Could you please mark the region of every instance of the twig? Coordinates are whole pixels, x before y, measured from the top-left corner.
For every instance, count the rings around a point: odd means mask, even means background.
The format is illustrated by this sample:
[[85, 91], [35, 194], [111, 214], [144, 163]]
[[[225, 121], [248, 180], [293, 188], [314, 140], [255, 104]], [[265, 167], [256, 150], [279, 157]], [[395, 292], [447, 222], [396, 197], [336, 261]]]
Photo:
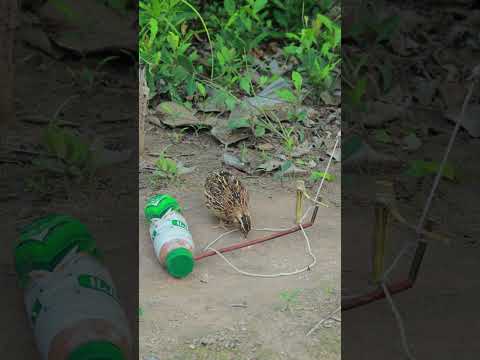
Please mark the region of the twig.
[[332, 318], [332, 316], [341, 310], [341, 306], [339, 306], [339, 307], [330, 313], [325, 317], [318, 322], [306, 335], [307, 337], [309, 336], [315, 331], [327, 320], [331, 318]]
[[246, 304], [231, 304], [231, 307], [237, 307], [246, 308], [249, 306]]

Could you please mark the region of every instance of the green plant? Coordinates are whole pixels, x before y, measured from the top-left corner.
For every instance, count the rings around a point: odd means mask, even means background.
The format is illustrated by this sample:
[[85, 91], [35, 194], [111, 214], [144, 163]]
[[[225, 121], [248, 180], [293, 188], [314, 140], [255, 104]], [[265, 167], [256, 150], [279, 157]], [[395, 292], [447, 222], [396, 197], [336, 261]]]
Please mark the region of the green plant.
[[273, 178], [276, 180], [282, 180], [286, 173], [291, 167], [293, 164], [294, 163], [290, 160], [286, 160], [281, 164], [280, 168], [275, 174]]
[[284, 302], [283, 311], [288, 311], [292, 312], [292, 308], [298, 301], [298, 297], [301, 292], [301, 290], [300, 289], [296, 289], [294, 290], [288, 291], [284, 291], [280, 293], [280, 299]]
[[34, 165], [38, 168], [55, 174], [78, 178], [84, 178], [92, 175], [95, 170], [95, 163], [93, 153], [87, 141], [83, 139], [78, 135], [69, 130], [61, 128], [51, 122], [45, 131], [42, 137], [42, 145], [46, 151], [45, 155], [41, 156], [33, 161]]
[[174, 142], [178, 144], [179, 143], [181, 143], [187, 132], [188, 128], [182, 128], [181, 130], [172, 132], [171, 135], [170, 135], [173, 141]]
[[341, 60], [338, 49], [341, 42], [341, 28], [336, 22], [321, 14], [317, 14], [313, 21], [305, 17], [305, 27], [298, 33], [287, 33], [286, 37], [294, 42], [283, 48], [285, 55], [297, 57], [301, 62], [300, 71], [304, 71], [309, 77], [312, 84], [323, 89], [329, 89], [334, 84], [335, 78], [334, 71]]
[[[434, 175], [439, 172], [440, 168], [440, 163], [434, 161], [414, 160], [409, 162], [407, 170], [405, 171], [405, 175], [420, 178], [432, 175]], [[442, 176], [447, 179], [451, 181], [458, 181], [458, 175], [454, 167], [450, 164], [446, 164], [445, 168], [443, 169]]]
[[312, 171], [310, 176], [309, 179], [309, 180], [313, 182], [317, 182], [320, 181], [325, 175], [325, 180], [329, 182], [331, 182], [335, 181], [335, 176], [327, 172], [328, 173], [326, 173], [322, 171]]
[[240, 159], [242, 163], [248, 162], [248, 149], [245, 143], [243, 143], [240, 152]]
[[156, 177], [169, 179], [173, 179], [177, 177], [178, 173], [177, 163], [173, 160], [169, 158], [168, 158], [162, 153], [155, 163], [155, 169], [154, 176]]
[[[199, 81], [200, 74], [204, 73], [205, 65], [200, 63], [200, 56], [196, 50], [192, 48], [192, 39], [200, 33], [188, 28], [188, 22], [194, 19], [200, 19], [205, 29], [210, 46], [213, 54], [210, 36], [203, 19], [195, 8], [186, 0], [142, 0], [139, 4], [140, 9], [139, 16], [140, 29], [139, 40], [139, 51], [140, 61], [147, 67], [147, 82], [153, 97], [157, 92], [157, 87], [163, 93], [168, 93], [173, 100], [181, 101], [185, 96], [193, 96], [197, 93], [204, 96], [206, 92], [204, 86]], [[211, 72], [213, 77], [213, 66]]]
[[72, 77], [84, 91], [91, 92], [100, 81], [102, 81], [103, 77], [106, 73], [100, 70], [109, 63], [119, 58], [118, 56], [109, 56], [98, 62], [94, 69], [92, 69], [86, 66], [83, 66], [82, 69], [76, 72], [69, 68], [69, 73], [70, 71]]

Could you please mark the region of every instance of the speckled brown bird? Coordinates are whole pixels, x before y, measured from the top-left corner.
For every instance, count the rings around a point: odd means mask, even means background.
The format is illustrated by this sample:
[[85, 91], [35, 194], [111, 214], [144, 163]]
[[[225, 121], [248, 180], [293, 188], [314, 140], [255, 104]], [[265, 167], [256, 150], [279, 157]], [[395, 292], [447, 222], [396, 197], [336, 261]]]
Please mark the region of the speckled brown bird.
[[249, 196], [248, 191], [238, 178], [227, 171], [223, 170], [216, 170], [208, 175], [205, 184], [205, 195], [206, 207], [212, 211], [220, 220], [220, 226], [227, 225], [238, 226], [245, 236], [251, 231], [251, 217], [249, 209]]

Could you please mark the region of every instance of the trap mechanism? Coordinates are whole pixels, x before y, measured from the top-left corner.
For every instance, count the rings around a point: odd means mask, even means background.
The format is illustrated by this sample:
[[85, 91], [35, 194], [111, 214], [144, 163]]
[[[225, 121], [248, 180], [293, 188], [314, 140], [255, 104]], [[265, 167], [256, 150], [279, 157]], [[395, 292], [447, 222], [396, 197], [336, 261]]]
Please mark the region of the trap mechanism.
[[[288, 229], [276, 232], [259, 238], [246, 241], [242, 241], [232, 245], [218, 249], [219, 250], [207, 250], [195, 257], [195, 261], [201, 260], [201, 259], [221, 253], [230, 252], [242, 248], [254, 245], [291, 234], [304, 229], [311, 227], [315, 223], [319, 205], [329, 207], [323, 203], [320, 196], [316, 201], [310, 197], [305, 188], [304, 182], [300, 180], [297, 183], [295, 215], [295, 221], [296, 225]], [[302, 218], [303, 202], [304, 198], [310, 199], [315, 204], [312, 215], [309, 221], [305, 223], [301, 223]]]
[[[385, 271], [385, 255], [388, 244], [389, 226], [393, 219], [410, 229], [416, 231], [416, 227], [410, 223], [400, 214], [395, 205], [395, 197], [392, 183], [387, 181], [377, 181], [377, 190], [376, 199], [374, 207], [374, 214], [375, 218], [374, 223], [372, 265], [372, 279], [374, 283], [378, 285], [378, 288], [370, 292], [344, 300], [342, 298], [342, 310], [347, 310], [361, 306], [383, 298], [386, 296], [381, 284]], [[387, 286], [392, 295], [406, 290], [413, 287], [418, 275], [419, 271], [427, 246], [427, 239], [441, 241], [448, 244], [451, 240], [445, 235], [433, 231], [433, 221], [429, 219], [426, 223], [425, 229], [421, 231], [410, 266], [408, 277]]]

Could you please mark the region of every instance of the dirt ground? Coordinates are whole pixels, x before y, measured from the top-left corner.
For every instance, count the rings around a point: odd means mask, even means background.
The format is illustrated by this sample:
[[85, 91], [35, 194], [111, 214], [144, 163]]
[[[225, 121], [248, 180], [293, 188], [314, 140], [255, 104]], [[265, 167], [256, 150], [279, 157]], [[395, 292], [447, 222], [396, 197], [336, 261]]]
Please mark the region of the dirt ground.
[[115, 69], [109, 68], [104, 78], [94, 82], [93, 92], [85, 92], [84, 84], [75, 82], [74, 74], [78, 75], [84, 67], [94, 70], [99, 58], [54, 60], [49, 56], [26, 45], [19, 38], [15, 49], [17, 77], [16, 82], [17, 121], [10, 128], [6, 137], [7, 143], [0, 150], [0, 195], [4, 248], [0, 253], [0, 282], [2, 289], [0, 305], [6, 311], [2, 311], [2, 338], [0, 342], [0, 351], [6, 359], [37, 359], [38, 355], [26, 314], [22, 291], [15, 273], [13, 253], [18, 240], [20, 228], [39, 217], [54, 213], [67, 214], [76, 218], [85, 224], [94, 237], [100, 250], [104, 253], [104, 260], [114, 279], [122, 304], [127, 312], [135, 340], [138, 308], [138, 269], [136, 259], [132, 261], [131, 254], [137, 252], [137, 228], [132, 226], [132, 219], [136, 219], [138, 184], [137, 158], [107, 169], [102, 169], [90, 184], [68, 181], [62, 176], [47, 176], [32, 165], [32, 161], [42, 153], [42, 133], [49, 121], [62, 104], [66, 104], [59, 115], [60, 122], [68, 123], [66, 127], [87, 136], [94, 134], [115, 149], [127, 149], [136, 143], [137, 109], [136, 73], [129, 71], [134, 68], [127, 62]]
[[[472, 21], [480, 15], [479, 9], [467, 9], [468, 1], [430, 2], [428, 6], [421, 2], [378, 2], [378, 9], [393, 12], [401, 17], [400, 39], [419, 41], [417, 51], [402, 59], [396, 54], [402, 48], [397, 44], [372, 50], [372, 59], [378, 58], [391, 60], [395, 67], [394, 82], [398, 81], [400, 90], [390, 101], [386, 95], [380, 99], [390, 106], [401, 104], [402, 110], [410, 111], [410, 116], [398, 116], [393, 119], [362, 128], [361, 135], [378, 153], [398, 158], [403, 164], [399, 167], [386, 161], [381, 166], [342, 170], [342, 294], [358, 293], [369, 286], [373, 224], [373, 208], [376, 188], [374, 180], [385, 179], [393, 182], [397, 205], [401, 213], [416, 227], [433, 182], [433, 176], [415, 177], [407, 175], [408, 161], [441, 161], [455, 123], [446, 119], [445, 112], [454, 110], [457, 115], [470, 83], [464, 79], [480, 61], [478, 39], [468, 44], [469, 34], [456, 32], [462, 25], [478, 34], [478, 22]], [[480, 325], [476, 303], [480, 288], [478, 272], [480, 210], [474, 197], [478, 192], [479, 169], [478, 164], [479, 140], [462, 129], [458, 134], [448, 161], [455, 170], [457, 181], [441, 180], [429, 214], [435, 222], [434, 231], [449, 232], [450, 244], [430, 240], [415, 287], [393, 297], [402, 317], [409, 345], [415, 359], [473, 359], [478, 358], [479, 344], [476, 338]], [[399, 328], [387, 300], [381, 300], [369, 305], [342, 312], [342, 358], [346, 360], [407, 359], [402, 347]], [[406, 241], [415, 241], [415, 234], [397, 223], [390, 228], [389, 263]], [[438, 90], [443, 96], [435, 96], [424, 103], [420, 90], [423, 77], [415, 73], [415, 68], [429, 69], [424, 72], [433, 75], [424, 82], [435, 87], [434, 82], [439, 81]], [[414, 150], [407, 150], [401, 143], [402, 136], [412, 131], [421, 139], [421, 146]], [[407, 278], [411, 257], [403, 259], [391, 277], [393, 281]], [[436, 71], [447, 63], [462, 74], [450, 84], [442, 70]], [[348, 138], [348, 131], [360, 122], [356, 115], [350, 124], [345, 116], [342, 121], [343, 138]], [[358, 14], [358, 1], [346, 1], [344, 15]], [[388, 144], [382, 143], [376, 136], [380, 130], [385, 130], [393, 140]], [[477, 87], [469, 104], [472, 108], [479, 104]], [[437, 64], [431, 55], [437, 50], [445, 56]], [[400, 103], [402, 96], [414, 98], [411, 104]], [[377, 115], [372, 112], [365, 115], [365, 124]], [[344, 42], [343, 49], [350, 47]], [[463, 41], [460, 34], [468, 40]]]
[[[206, 258], [197, 263], [192, 274], [181, 280], [172, 279], [155, 259], [142, 208], [147, 197], [156, 193], [168, 193], [176, 197], [185, 208], [184, 213], [192, 232], [197, 253], [225, 230], [213, 228], [218, 222], [205, 207], [203, 200], [203, 182], [208, 172], [221, 166], [222, 148], [207, 134], [188, 134], [180, 144], [172, 141], [172, 131], [150, 126], [147, 132], [146, 153], [142, 165], [144, 169], [140, 176], [139, 253], [140, 257], [140, 353], [142, 359], [199, 359], [212, 360], [335, 359], [340, 359], [340, 313], [335, 320], [331, 319], [307, 338], [306, 333], [321, 319], [340, 305], [340, 200], [339, 183], [327, 184], [325, 195], [330, 202], [330, 208], [321, 208], [315, 226], [306, 230], [311, 242], [312, 250], [318, 262], [310, 271], [294, 276], [269, 279], [248, 277], [237, 273], [217, 256]], [[293, 271], [309, 264], [311, 260], [306, 251], [305, 241], [301, 233], [297, 233], [225, 255], [242, 270], [263, 274]], [[250, 191], [254, 228], [284, 228], [293, 225], [295, 204], [294, 179], [286, 180], [283, 185], [278, 181], [272, 181], [270, 176], [255, 177], [236, 172], [243, 179]], [[198, 166], [193, 174], [184, 176], [180, 183], [152, 183], [148, 168], [169, 143], [168, 154], [173, 154], [177, 159], [186, 154], [185, 166]], [[241, 240], [239, 233], [233, 233], [222, 239], [219, 247]], [[265, 233], [255, 231], [249, 234], [249, 240]], [[332, 171], [339, 177], [338, 163]]]
[[[478, 244], [480, 212], [477, 203], [470, 199], [477, 192], [480, 173], [473, 159], [480, 149], [479, 142], [471, 139], [465, 134], [460, 134], [451, 157], [453, 163], [460, 164], [462, 175], [461, 185], [444, 181], [440, 185], [438, 198], [434, 201], [431, 216], [438, 221], [437, 230], [453, 233], [450, 245], [430, 240], [417, 282], [413, 288], [395, 296], [394, 300], [402, 315], [409, 343], [416, 359], [473, 359], [479, 348], [475, 338], [480, 328], [480, 323], [476, 314], [476, 300], [480, 284], [477, 277], [479, 248]], [[355, 189], [343, 186], [342, 219], [349, 225], [342, 227], [342, 285], [344, 292], [359, 292], [368, 286], [373, 216], [373, 196], [376, 176], [343, 174], [352, 178], [356, 185]], [[369, 305], [347, 311], [342, 313], [342, 359], [405, 359], [398, 328], [393, 314], [385, 299]], [[401, 212], [415, 223], [425, 202], [425, 192], [417, 191], [413, 200], [397, 202]], [[391, 228], [391, 242], [390, 260], [397, 254], [404, 242], [414, 238], [414, 234], [403, 226], [395, 225]], [[448, 134], [439, 137], [426, 146], [426, 154], [441, 154], [448, 141]], [[407, 277], [410, 257], [406, 257], [392, 275], [393, 280]], [[431, 186], [431, 182], [426, 182], [424, 188]]]

